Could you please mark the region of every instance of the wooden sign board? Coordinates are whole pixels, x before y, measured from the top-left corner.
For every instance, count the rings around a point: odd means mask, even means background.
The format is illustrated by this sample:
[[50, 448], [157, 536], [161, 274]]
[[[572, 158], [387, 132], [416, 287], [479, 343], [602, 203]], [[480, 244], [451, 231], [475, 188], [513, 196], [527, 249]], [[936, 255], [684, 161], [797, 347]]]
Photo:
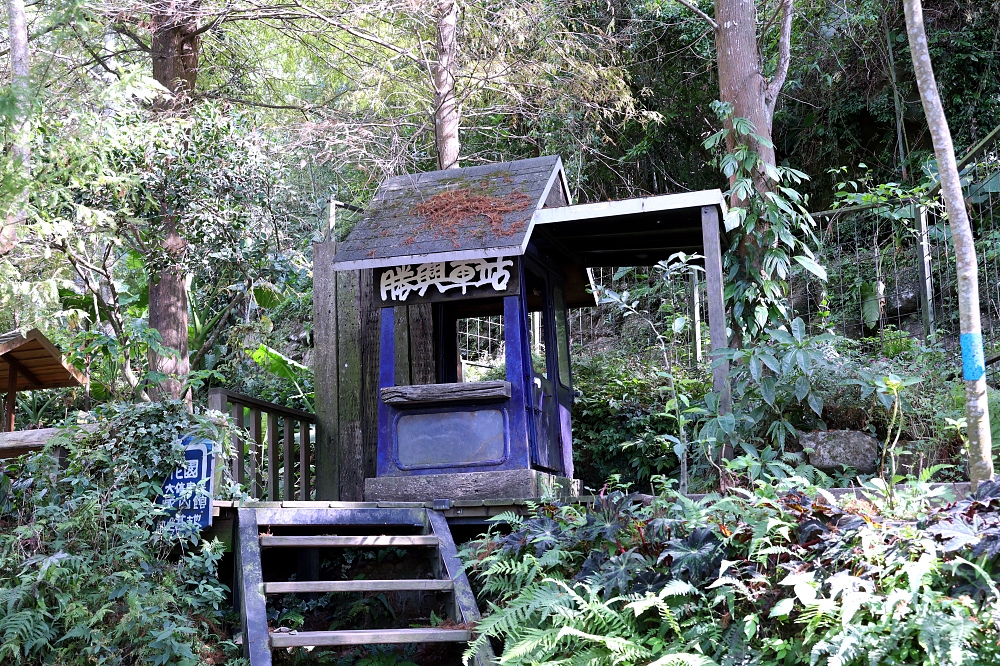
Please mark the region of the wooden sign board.
[[514, 295], [520, 292], [519, 261], [517, 257], [493, 257], [451, 261], [432, 262], [416, 265], [412, 264], [374, 269], [374, 299], [377, 306], [382, 307]]

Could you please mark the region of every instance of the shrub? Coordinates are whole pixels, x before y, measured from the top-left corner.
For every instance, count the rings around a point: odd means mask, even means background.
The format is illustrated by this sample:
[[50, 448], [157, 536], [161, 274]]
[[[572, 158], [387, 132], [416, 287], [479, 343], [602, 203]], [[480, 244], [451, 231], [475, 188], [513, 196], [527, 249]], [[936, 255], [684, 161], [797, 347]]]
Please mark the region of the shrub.
[[840, 504], [796, 477], [776, 488], [766, 484], [725, 497], [709, 496], [697, 502], [668, 490], [646, 507], [619, 492], [600, 497], [592, 509], [554, 504], [539, 505], [527, 519], [509, 515], [496, 518], [511, 531], [496, 529], [463, 553], [475, 580], [490, 601], [490, 612], [479, 626], [480, 635], [470, 652], [491, 638], [504, 641], [503, 663], [702, 663], [775, 665], [992, 664], [1000, 657], [1000, 591], [994, 581], [1000, 568], [1000, 485], [987, 481], [973, 496], [942, 508], [931, 508], [931, 499], [942, 503], [941, 489], [932, 489], [925, 477], [887, 499], [876, 484], [867, 485], [867, 499]]
[[[228, 441], [224, 421], [188, 413], [181, 402], [109, 406], [102, 411], [94, 434], [69, 426], [43, 450], [7, 464], [0, 499], [0, 664], [43, 663], [74, 664], [197, 664], [219, 647], [218, 628], [228, 589], [216, 577], [223, 546], [218, 541], [198, 543], [197, 534], [178, 535], [158, 528], [165, 514], [156, 500], [163, 482], [184, 456], [177, 437], [190, 434], [201, 435], [221, 443]], [[66, 450], [62, 466], [55, 454], [58, 446]]]
[[[678, 460], [668, 436], [677, 436], [677, 425], [673, 409], [668, 405], [671, 398], [668, 375], [653, 363], [612, 353], [574, 358], [574, 386], [581, 394], [574, 402], [573, 421], [575, 476], [587, 487], [599, 488], [613, 475], [622, 483], [647, 487], [652, 475], [671, 474], [677, 470]], [[709, 389], [706, 379], [685, 377], [676, 368], [674, 377], [679, 392], [700, 397]]]

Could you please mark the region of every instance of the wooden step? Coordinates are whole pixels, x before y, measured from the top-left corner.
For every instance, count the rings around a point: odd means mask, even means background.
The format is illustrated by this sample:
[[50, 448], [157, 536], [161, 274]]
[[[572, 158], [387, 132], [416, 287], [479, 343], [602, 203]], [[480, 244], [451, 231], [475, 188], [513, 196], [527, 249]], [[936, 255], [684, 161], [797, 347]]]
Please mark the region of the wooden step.
[[441, 642], [470, 642], [472, 631], [459, 629], [421, 628], [419, 629], [356, 630], [346, 630], [288, 633], [270, 633], [270, 646], [276, 648], [291, 647], [360, 645], [373, 644], [395, 644]]
[[372, 535], [350, 536], [335, 535], [325, 536], [265, 536], [260, 536], [260, 546], [265, 547], [334, 547], [338, 548], [357, 547], [436, 547], [440, 544], [438, 537], [434, 535]]
[[454, 583], [450, 580], [422, 579], [403, 579], [393, 580], [377, 579], [363, 580], [329, 581], [268, 582], [263, 584], [265, 594], [276, 594], [325, 592], [366, 592], [389, 591], [454, 591]]

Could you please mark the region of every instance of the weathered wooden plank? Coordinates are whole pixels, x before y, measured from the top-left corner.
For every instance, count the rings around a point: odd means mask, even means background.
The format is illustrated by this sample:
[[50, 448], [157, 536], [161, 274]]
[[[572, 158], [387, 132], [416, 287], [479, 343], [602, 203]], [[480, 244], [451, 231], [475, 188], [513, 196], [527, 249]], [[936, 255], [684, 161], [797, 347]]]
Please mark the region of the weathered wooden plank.
[[407, 306], [407, 315], [409, 323], [410, 356], [410, 367], [411, 383], [415, 385], [435, 383], [437, 381], [434, 344], [433, 311], [431, 303]]
[[430, 535], [307, 535], [305, 536], [260, 536], [260, 543], [262, 547], [290, 547], [343, 548], [366, 547], [436, 547], [439, 543], [438, 537]]
[[293, 455], [294, 433], [294, 422], [291, 418], [287, 416], [283, 418], [284, 433], [283, 442], [283, 456], [284, 478], [282, 499], [289, 500], [294, 499], [294, 476], [295, 460]]
[[239, 541], [238, 560], [236, 568], [238, 579], [237, 589], [241, 604], [243, 648], [244, 654], [253, 666], [270, 666], [272, 662], [269, 646], [265, 596], [262, 591], [263, 578], [258, 537], [259, 530], [256, 518], [256, 510], [240, 508], [237, 515]]
[[361, 315], [359, 308], [359, 293], [360, 271], [341, 271], [337, 278], [337, 313], [338, 329], [337, 350], [339, 379], [338, 384], [338, 408], [339, 430], [338, 452], [339, 500], [358, 501], [363, 500], [363, 485], [364, 481], [363, 460], [362, 412], [361, 399], [362, 392]]
[[336, 242], [313, 244], [313, 338], [316, 351], [313, 363], [316, 421], [317, 425], [315, 443], [315, 483], [317, 499], [336, 500], [339, 495], [338, 455], [339, 451], [339, 384], [337, 289], [337, 273], [333, 270], [332, 261], [336, 251]]
[[234, 403], [231, 408], [236, 428], [232, 435], [233, 455], [233, 476], [240, 485], [246, 485], [246, 442], [243, 441], [241, 434], [245, 428], [245, 411], [244, 406], [238, 403]]
[[[43, 428], [41, 429], [16, 431], [10, 432], [0, 432], [0, 458], [13, 458], [34, 451], [41, 450], [51, 438], [63, 431], [58, 428]], [[94, 424], [79, 426], [83, 431], [92, 432], [98, 427]]]
[[344, 592], [412, 591], [452, 591], [455, 585], [451, 580], [406, 579], [399, 580], [359, 580], [337, 581], [304, 581], [264, 583], [264, 594], [282, 594]]
[[350, 509], [322, 508], [311, 509], [283, 508], [279, 507], [258, 508], [257, 520], [260, 525], [286, 526], [291, 525], [313, 525], [336, 526], [352, 525], [407, 526], [422, 527], [426, 520], [425, 509], [399, 509], [377, 508]]
[[[471, 638], [471, 631], [467, 630], [427, 628], [423, 629], [357, 630], [348, 630], [292, 633], [271, 633], [271, 646], [276, 648], [289, 647], [388, 644], [424, 643], [433, 642], [468, 642]], [[255, 661], [253, 666], [259, 666]]]
[[398, 406], [448, 402], [486, 402], [508, 400], [511, 396], [511, 383], [506, 381], [499, 380], [495, 381], [437, 384], [432, 384], [388, 387], [381, 389], [381, 398], [385, 403]]
[[310, 450], [310, 431], [311, 427], [309, 423], [299, 421], [299, 442], [300, 482], [299, 499], [307, 502], [310, 498], [310, 482], [312, 474]]
[[364, 501], [364, 479], [376, 477], [378, 446], [378, 400], [380, 360], [381, 307], [375, 305], [373, 297], [373, 269], [360, 270], [359, 295], [361, 366], [362, 383], [361, 406], [361, 477], [351, 499]]
[[397, 306], [394, 310], [395, 356], [395, 385], [404, 386], [412, 384], [411, 378], [410, 355], [409, 323], [407, 315], [407, 306]]
[[[454, 598], [456, 613], [455, 621], [470, 625], [474, 625], [480, 621], [481, 615], [467, 576], [458, 555], [447, 520], [443, 514], [434, 510], [426, 510], [429, 530], [440, 542], [438, 549], [441, 564], [447, 578], [455, 583]], [[495, 663], [496, 658], [491, 646], [488, 642], [475, 656], [476, 666], [484, 666]]]
[[267, 414], [267, 495], [269, 500], [273, 501], [280, 500], [279, 493], [279, 473], [280, 467], [278, 442], [279, 434], [279, 423], [277, 415], [271, 410]]
[[290, 415], [296, 418], [310, 422], [315, 422], [315, 415], [305, 411], [280, 405], [235, 392], [216, 388], [209, 391], [209, 400], [215, 399], [217, 404], [231, 403], [238, 402], [248, 407], [257, 407], [265, 411], [275, 411], [281, 416]]
[[248, 481], [250, 485], [250, 497], [260, 498], [263, 490], [262, 477], [263, 464], [260, 458], [263, 443], [262, 430], [262, 418], [260, 409], [253, 407], [250, 411], [250, 422], [249, 431], [251, 439], [249, 443], [250, 451], [249, 460]]
[[[724, 283], [723, 279], [720, 222], [720, 214], [717, 206], [703, 206], [701, 210], [703, 243], [705, 260], [707, 300], [708, 304], [710, 339], [713, 352], [728, 347], [727, 324], [724, 296]], [[729, 363], [725, 362], [713, 367], [713, 390], [721, 394], [720, 408], [728, 412], [731, 408], [731, 400], [728, 381]]]

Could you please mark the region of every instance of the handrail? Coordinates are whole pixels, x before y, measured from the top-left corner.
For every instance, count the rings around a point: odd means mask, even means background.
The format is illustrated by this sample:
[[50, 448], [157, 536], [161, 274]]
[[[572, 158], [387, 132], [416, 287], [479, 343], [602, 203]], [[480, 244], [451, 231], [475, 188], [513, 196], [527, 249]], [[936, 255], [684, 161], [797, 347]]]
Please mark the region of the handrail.
[[[247, 488], [251, 496], [269, 501], [292, 500], [297, 495], [299, 500], [309, 500], [314, 481], [310, 465], [312, 460], [313, 428], [316, 422], [315, 415], [223, 389], [210, 389], [208, 402], [209, 408], [232, 415], [237, 427], [231, 443], [235, 452], [232, 461], [232, 472], [235, 480]], [[242, 432], [249, 430], [249, 439], [242, 438]]]
[[311, 423], [315, 423], [315, 414], [265, 401], [243, 394], [238, 393], [223, 389], [216, 388], [209, 391], [209, 403], [210, 409], [215, 409], [212, 406], [213, 395], [224, 396], [231, 402], [236, 401], [248, 407], [252, 406], [284, 415], [286, 414]]

